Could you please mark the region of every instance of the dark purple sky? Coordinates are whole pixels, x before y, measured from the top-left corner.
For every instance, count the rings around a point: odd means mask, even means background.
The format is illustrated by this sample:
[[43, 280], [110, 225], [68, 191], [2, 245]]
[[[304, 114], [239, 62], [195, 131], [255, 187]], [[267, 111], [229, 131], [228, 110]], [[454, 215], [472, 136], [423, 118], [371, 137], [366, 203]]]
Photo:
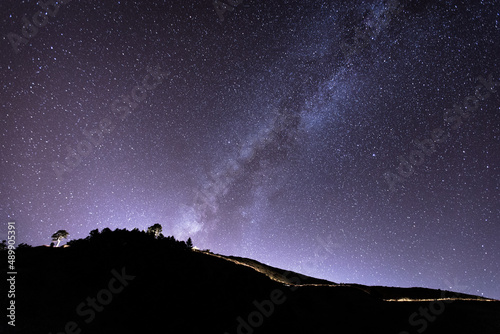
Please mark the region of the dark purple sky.
[[327, 1], [244, 1], [239, 5], [218, 15], [211, 1], [71, 1], [56, 9], [51, 5], [42, 11], [35, 1], [5, 1], [1, 3], [0, 102], [1, 145], [0, 238], [6, 239], [8, 221], [16, 221], [18, 243], [49, 244], [51, 234], [62, 228], [70, 232], [70, 238], [84, 238], [93, 228], [144, 228], [160, 222], [164, 233], [184, 240], [191, 236], [196, 246], [223, 254], [249, 257], [272, 265], [335, 281], [377, 285], [441, 288], [500, 299], [500, 61], [500, 6], [498, 1], [470, 1], [468, 6], [458, 1], [364, 1], [344, 1], [336, 6]]

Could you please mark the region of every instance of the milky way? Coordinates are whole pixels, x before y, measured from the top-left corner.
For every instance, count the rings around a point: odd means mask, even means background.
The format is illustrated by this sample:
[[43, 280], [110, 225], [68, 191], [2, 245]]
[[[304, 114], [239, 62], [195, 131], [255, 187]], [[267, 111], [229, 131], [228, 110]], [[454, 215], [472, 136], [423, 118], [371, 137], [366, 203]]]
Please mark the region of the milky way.
[[146, 228], [158, 222], [163, 225], [163, 233], [184, 240], [191, 236], [196, 247], [223, 254], [249, 257], [271, 265], [339, 282], [397, 286], [420, 286], [445, 289], [499, 298], [500, 248], [500, 70], [498, 62], [500, 30], [500, 2], [480, 0], [469, 6], [457, 1], [353, 1], [335, 5], [326, 1], [270, 3], [244, 0], [233, 6], [203, 1], [194, 4], [181, 1], [104, 1], [66, 1], [57, 8], [50, 1], [37, 5], [36, 1], [8, 2], [1, 5], [2, 40], [1, 65], [2, 182], [0, 238], [6, 239], [8, 221], [16, 221], [18, 243], [49, 244], [52, 233], [65, 228], [72, 238], [83, 238], [94, 228]]

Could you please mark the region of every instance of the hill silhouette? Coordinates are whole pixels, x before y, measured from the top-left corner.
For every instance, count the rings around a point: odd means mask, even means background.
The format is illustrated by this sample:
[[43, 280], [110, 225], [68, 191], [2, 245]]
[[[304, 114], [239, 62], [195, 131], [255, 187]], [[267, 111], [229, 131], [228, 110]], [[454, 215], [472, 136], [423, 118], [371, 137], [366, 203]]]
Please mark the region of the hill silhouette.
[[100, 233], [95, 229], [88, 238], [69, 241], [67, 248], [42, 247], [24, 247], [16, 251], [16, 333], [34, 334], [39, 333], [228, 333], [413, 333], [500, 333], [500, 301], [446, 291], [421, 288], [401, 288], [335, 283], [272, 267], [250, 259], [214, 254], [205, 251], [193, 250], [182, 241], [137, 231], [115, 230], [106, 229]]

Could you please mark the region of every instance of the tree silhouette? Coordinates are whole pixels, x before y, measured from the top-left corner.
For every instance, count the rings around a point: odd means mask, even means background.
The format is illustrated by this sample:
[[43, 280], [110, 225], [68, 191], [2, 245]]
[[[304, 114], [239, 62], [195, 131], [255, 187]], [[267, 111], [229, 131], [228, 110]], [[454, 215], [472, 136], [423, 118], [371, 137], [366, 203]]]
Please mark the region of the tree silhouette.
[[191, 238], [189, 237], [186, 244], [188, 248], [192, 249], [193, 248], [193, 244]]
[[2, 240], [2, 242], [0, 244], [0, 250], [5, 250], [7, 249], [7, 245], [6, 240]]
[[58, 231], [52, 235], [52, 241], [56, 242], [57, 240], [57, 243], [55, 247], [58, 247], [61, 240], [68, 237], [69, 235], [69, 233], [65, 230], [60, 230]]
[[159, 224], [157, 223], [149, 227], [148, 228], [147, 233], [149, 234], [154, 233], [156, 239], [158, 236], [162, 231], [162, 226]]
[[95, 238], [99, 236], [99, 230], [97, 229], [93, 229], [95, 230], [91, 230], [89, 234], [90, 236], [90, 238]]

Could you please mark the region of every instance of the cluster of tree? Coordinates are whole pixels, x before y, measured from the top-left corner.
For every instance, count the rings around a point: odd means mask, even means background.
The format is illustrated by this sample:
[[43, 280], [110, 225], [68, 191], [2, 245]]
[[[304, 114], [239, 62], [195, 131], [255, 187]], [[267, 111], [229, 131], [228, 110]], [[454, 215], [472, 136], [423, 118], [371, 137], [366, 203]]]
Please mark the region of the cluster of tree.
[[[104, 228], [100, 233], [98, 229], [90, 231], [89, 236], [84, 239], [71, 240], [67, 244], [70, 246], [80, 245], [88, 243], [114, 243], [114, 241], [121, 240], [126, 243], [131, 240], [139, 242], [149, 242], [152, 238], [158, 240], [163, 241], [168, 244], [175, 245], [181, 248], [193, 249], [193, 244], [190, 237], [186, 242], [177, 240], [172, 236], [165, 237], [162, 233], [162, 226], [159, 224], [155, 224], [147, 228], [147, 231], [140, 231], [137, 227], [130, 231], [123, 229], [116, 229], [113, 231], [108, 228]], [[61, 240], [69, 238], [69, 233], [65, 230], [59, 230], [51, 236], [51, 247], [59, 247]], [[33, 247], [25, 243], [20, 243], [16, 249], [28, 248]], [[5, 239], [0, 244], [0, 251], [7, 249], [7, 244]]]
[[[6, 240], [2, 240], [0, 244], [0, 251], [7, 250], [7, 244]], [[16, 248], [17, 249], [30, 248], [33, 247], [28, 244], [24, 243], [20, 243]]]
[[[90, 245], [95, 246], [111, 247], [127, 245], [128, 244], [140, 247], [151, 243], [152, 242], [158, 243], [171, 248], [184, 249], [193, 249], [193, 244], [190, 237], [186, 242], [177, 240], [172, 236], [165, 237], [161, 232], [163, 227], [159, 224], [155, 224], [152, 226], [148, 227], [147, 231], [140, 231], [137, 227], [130, 231], [126, 229], [116, 229], [113, 231], [108, 228], [104, 228], [101, 232], [97, 229], [90, 231], [90, 235], [83, 239], [71, 240], [67, 244], [72, 247], [86, 246]], [[58, 234], [59, 237], [62, 234]]]

